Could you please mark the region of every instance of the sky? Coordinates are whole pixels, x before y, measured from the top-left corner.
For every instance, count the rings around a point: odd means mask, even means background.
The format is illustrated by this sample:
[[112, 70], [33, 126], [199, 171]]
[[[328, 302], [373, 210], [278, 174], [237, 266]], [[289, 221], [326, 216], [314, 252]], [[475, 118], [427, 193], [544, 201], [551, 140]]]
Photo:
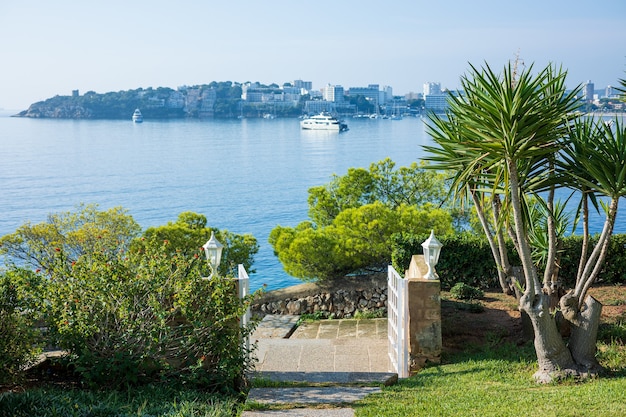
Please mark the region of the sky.
[[551, 63], [568, 70], [567, 83], [570, 89], [590, 79], [598, 90], [626, 78], [626, 0], [603, 0], [597, 3], [579, 0], [438, 0], [358, 0], [218, 0], [88, 0], [32, 0], [26, 1], [0, 0], [0, 108], [23, 110], [33, 103], [58, 95], [69, 95], [74, 90], [102, 93], [143, 88], [191, 86], [218, 81], [276, 83], [280, 85], [298, 79], [312, 82], [316, 90], [328, 84], [341, 85], [346, 89], [374, 84], [391, 86], [395, 95], [422, 91], [425, 82], [440, 82], [442, 88], [457, 89], [464, 74], [468, 74], [471, 64], [479, 67], [486, 64], [498, 71], [518, 56], [525, 67], [542, 68]]

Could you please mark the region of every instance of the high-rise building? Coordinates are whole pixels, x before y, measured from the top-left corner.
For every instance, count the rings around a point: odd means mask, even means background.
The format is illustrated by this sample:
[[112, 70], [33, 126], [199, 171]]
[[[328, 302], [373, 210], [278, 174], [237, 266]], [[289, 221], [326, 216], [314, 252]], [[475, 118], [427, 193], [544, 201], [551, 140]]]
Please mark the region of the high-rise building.
[[378, 106], [380, 97], [379, 90], [379, 84], [371, 84], [366, 87], [350, 87], [348, 91], [348, 95], [352, 97], [362, 96], [366, 98], [369, 102], [375, 106]]
[[610, 85], [606, 86], [605, 97], [609, 98], [613, 96], [614, 92], [614, 88]]
[[332, 102], [343, 102], [344, 98], [344, 90], [342, 86], [338, 85], [333, 85], [329, 84], [321, 90], [322, 92], [324, 100]]
[[448, 106], [447, 99], [448, 101], [448, 94], [447, 94], [441, 90], [441, 84], [437, 82], [428, 82], [423, 85], [424, 91], [425, 108], [437, 112], [442, 112], [446, 110]]
[[423, 90], [424, 96], [433, 95], [441, 95], [442, 91], [441, 90], [441, 84], [437, 82], [428, 82], [423, 84]]
[[383, 104], [393, 100], [393, 90], [391, 86], [383, 86], [380, 91], [379, 100], [380, 103]]
[[594, 98], [594, 85], [589, 79], [585, 84], [583, 90], [583, 100], [588, 101], [592, 101]]
[[295, 80], [294, 79], [293, 86], [296, 88], [308, 91], [312, 90], [312, 83], [311, 81]]

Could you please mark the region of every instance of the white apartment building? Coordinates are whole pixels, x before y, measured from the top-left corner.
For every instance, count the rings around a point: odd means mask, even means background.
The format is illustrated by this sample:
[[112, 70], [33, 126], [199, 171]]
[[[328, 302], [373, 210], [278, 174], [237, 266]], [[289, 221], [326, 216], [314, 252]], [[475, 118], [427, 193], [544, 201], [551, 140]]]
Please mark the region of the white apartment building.
[[327, 86], [322, 88], [322, 96], [325, 101], [334, 102], [343, 102], [344, 98], [344, 91], [343, 87], [339, 85], [335, 85], [327, 84]]
[[423, 92], [424, 96], [431, 95], [440, 95], [442, 92], [441, 88], [441, 84], [437, 82], [428, 82], [423, 84]]

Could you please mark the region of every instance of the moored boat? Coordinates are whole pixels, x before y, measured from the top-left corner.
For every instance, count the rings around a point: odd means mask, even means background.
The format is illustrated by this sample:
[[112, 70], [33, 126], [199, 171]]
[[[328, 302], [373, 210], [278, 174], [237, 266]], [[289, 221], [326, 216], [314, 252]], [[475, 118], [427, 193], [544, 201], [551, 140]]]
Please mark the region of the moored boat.
[[345, 122], [341, 121], [327, 113], [323, 112], [318, 115], [313, 116], [309, 118], [303, 119], [300, 123], [302, 129], [307, 130], [322, 130], [337, 131], [339, 132], [348, 130], [348, 126]]
[[142, 114], [138, 108], [136, 108], [132, 116], [132, 118], [133, 122], [137, 123], [141, 123], [143, 122], [143, 118]]

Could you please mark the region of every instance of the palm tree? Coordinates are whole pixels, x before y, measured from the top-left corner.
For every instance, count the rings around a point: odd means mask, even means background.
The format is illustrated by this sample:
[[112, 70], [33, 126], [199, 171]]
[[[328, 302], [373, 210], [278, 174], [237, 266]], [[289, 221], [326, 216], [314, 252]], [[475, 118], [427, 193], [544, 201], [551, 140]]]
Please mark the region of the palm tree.
[[[613, 127], [597, 124], [588, 131], [578, 128], [576, 110], [578, 104], [576, 96], [581, 87], [567, 93], [565, 86], [566, 72], [550, 65], [533, 75], [532, 66], [518, 74], [510, 64], [498, 75], [486, 64], [480, 71], [472, 65], [470, 74], [462, 78], [462, 93], [449, 97], [449, 109], [445, 116], [431, 115], [429, 131], [437, 146], [427, 147], [429, 161], [435, 169], [455, 170], [451, 193], [456, 197], [473, 199], [489, 241], [500, 273], [503, 290], [511, 286], [512, 278], [503, 246], [505, 232], [511, 238], [520, 257], [523, 273], [519, 301], [520, 309], [529, 316], [533, 326], [539, 369], [534, 378], [541, 382], [551, 381], [555, 375], [584, 374], [598, 371], [599, 367], [594, 357], [599, 309], [587, 295], [589, 287], [600, 271], [614, 222], [619, 196], [626, 195], [626, 168], [619, 163], [626, 155], [622, 128], [617, 120]], [[568, 308], [565, 318], [573, 324], [573, 337], [567, 346], [559, 333], [554, 317], [550, 312], [550, 298], [554, 290], [554, 280], [557, 274], [557, 223], [555, 219], [554, 189], [566, 186], [586, 191], [582, 195], [588, 198], [589, 190], [609, 197], [607, 221], [600, 241], [583, 265], [575, 289], [560, 299], [561, 306]], [[533, 249], [530, 237], [538, 228], [532, 229], [530, 211], [531, 197], [547, 210], [547, 232], [542, 283], [532, 255]], [[485, 213], [492, 207], [492, 221], [488, 222]], [[583, 172], [576, 173], [574, 166], [582, 166]], [[595, 140], [587, 140], [591, 131]]]

